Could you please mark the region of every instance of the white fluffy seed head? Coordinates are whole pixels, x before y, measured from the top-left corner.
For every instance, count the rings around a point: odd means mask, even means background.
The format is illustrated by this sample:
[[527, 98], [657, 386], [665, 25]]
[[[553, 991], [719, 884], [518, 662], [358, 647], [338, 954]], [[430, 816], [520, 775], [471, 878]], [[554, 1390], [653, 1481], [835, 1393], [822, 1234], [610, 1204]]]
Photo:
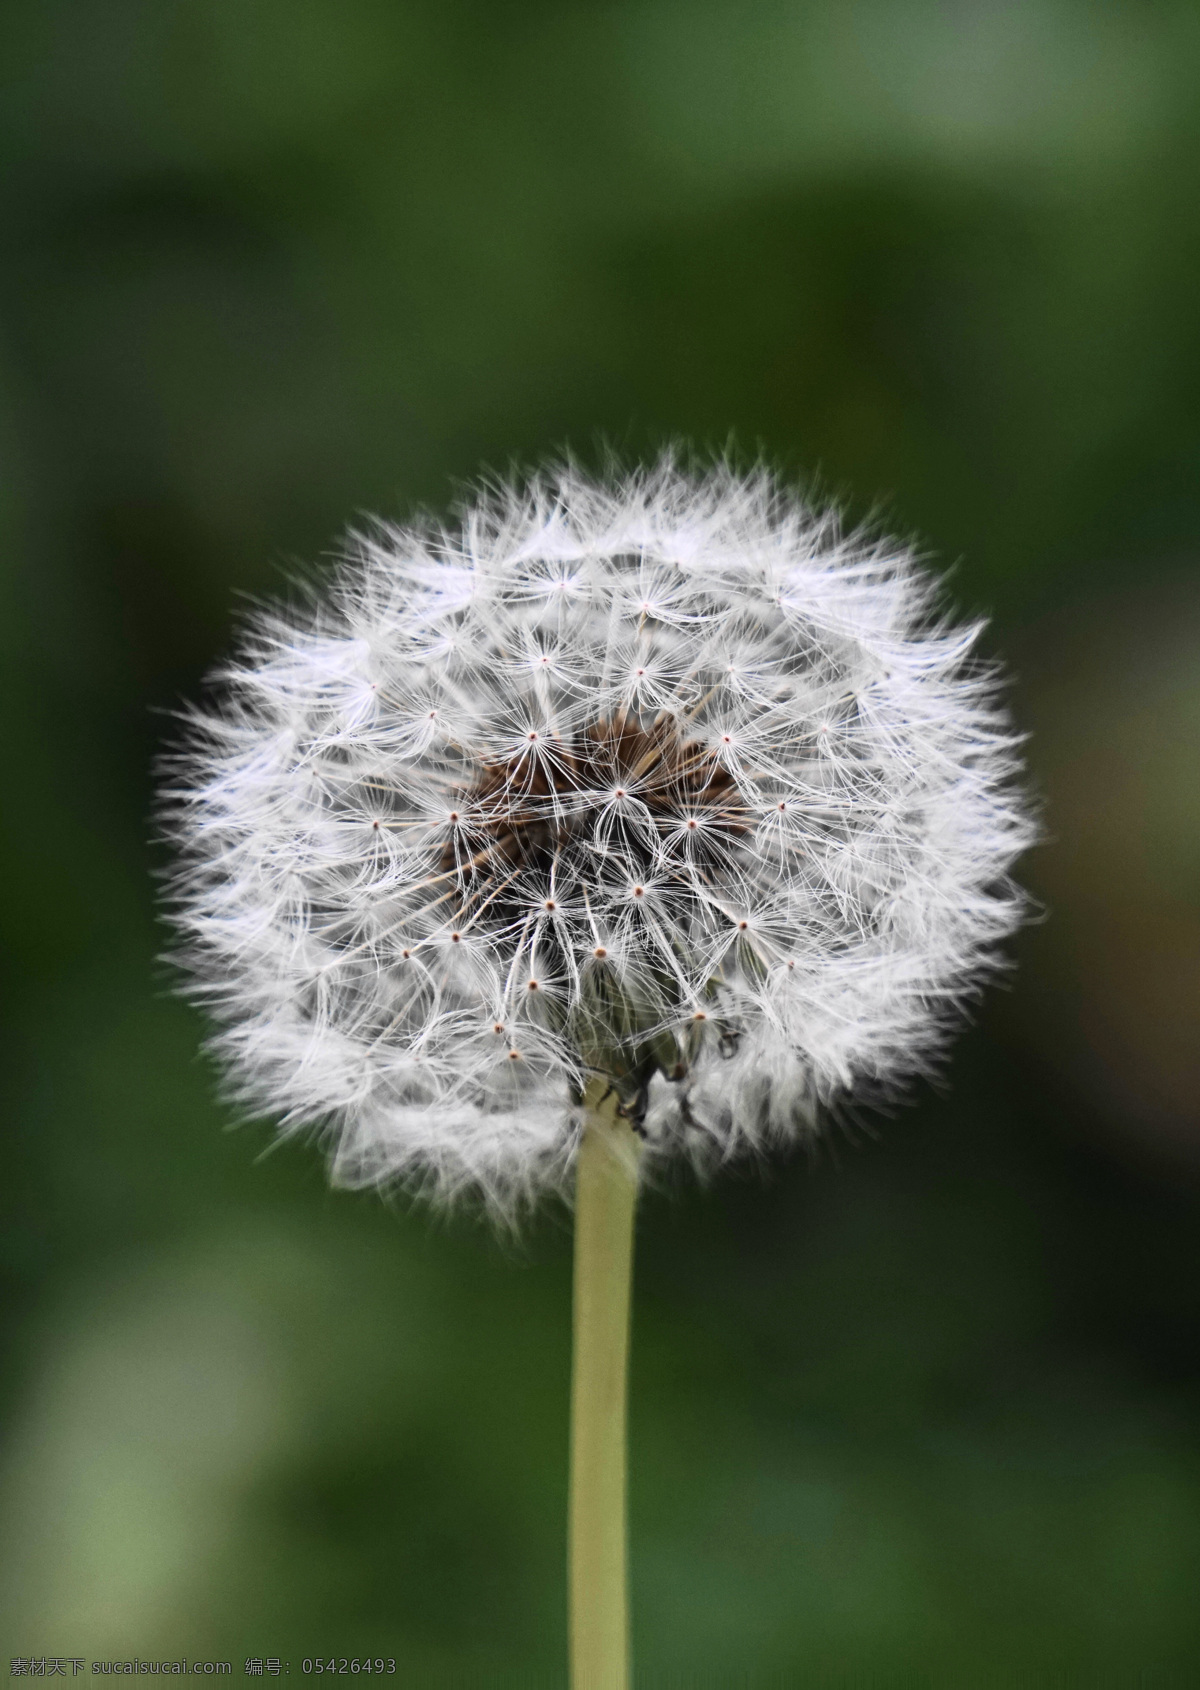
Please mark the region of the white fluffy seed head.
[[227, 670], [222, 707], [194, 715], [167, 804], [182, 852], [173, 911], [193, 992], [212, 1011], [235, 1095], [293, 1128], [321, 1124], [341, 1183], [404, 1183], [443, 1198], [473, 1191], [506, 1215], [566, 1177], [577, 1136], [579, 1098], [590, 1074], [606, 1075], [644, 1133], [648, 1158], [718, 1159], [811, 1132], [821, 1109], [856, 1089], [879, 1091], [926, 1067], [1022, 910], [1007, 870], [1033, 831], [1014, 785], [1015, 741], [995, 700], [996, 678], [969, 656], [978, 630], [944, 623], [910, 551], [892, 542], [849, 535], [762, 472], [687, 474], [668, 459], [654, 470], [599, 484], [568, 468], [481, 494], [451, 531], [380, 526], [353, 537], [331, 590], [302, 609], [260, 612]]

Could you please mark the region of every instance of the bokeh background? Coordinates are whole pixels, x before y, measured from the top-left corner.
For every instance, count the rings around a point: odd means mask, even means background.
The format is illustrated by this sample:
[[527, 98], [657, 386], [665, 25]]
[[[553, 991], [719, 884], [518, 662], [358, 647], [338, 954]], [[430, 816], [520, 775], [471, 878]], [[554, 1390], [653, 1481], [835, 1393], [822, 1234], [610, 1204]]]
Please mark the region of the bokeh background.
[[562, 1685], [570, 1233], [561, 1213], [503, 1245], [474, 1223], [328, 1191], [316, 1153], [231, 1121], [215, 1102], [195, 1016], [169, 996], [154, 908], [151, 765], [174, 708], [226, 649], [240, 595], [270, 593], [360, 513], [444, 509], [465, 477], [569, 445], [589, 461], [605, 439], [635, 460], [674, 438], [771, 461], [926, 542], [963, 610], [991, 615], [990, 648], [1008, 657], [1050, 838], [1025, 871], [1049, 914], [1018, 942], [1019, 969], [963, 1036], [944, 1084], [788, 1163], [647, 1199], [640, 1220], [632, 1426], [633, 1583], [642, 1685], [1192, 1685], [1200, 1658], [1200, 130], [1200, 12], [1190, 0], [596, 0], [7, 0], [1, 15], [0, 222], [5, 1034], [0, 1642], [7, 1655], [259, 1657], [392, 1656], [406, 1685]]

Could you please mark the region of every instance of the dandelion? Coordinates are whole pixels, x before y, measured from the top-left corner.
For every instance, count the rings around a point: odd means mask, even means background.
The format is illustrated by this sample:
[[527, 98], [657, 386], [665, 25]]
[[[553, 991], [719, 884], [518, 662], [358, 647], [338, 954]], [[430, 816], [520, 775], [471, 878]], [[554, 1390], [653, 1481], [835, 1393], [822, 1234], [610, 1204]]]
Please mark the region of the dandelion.
[[814, 1133], [824, 1113], [851, 1094], [881, 1094], [929, 1066], [1021, 913], [1008, 868], [1030, 835], [994, 674], [971, 656], [980, 629], [947, 623], [911, 551], [889, 540], [850, 534], [762, 472], [689, 474], [668, 459], [651, 471], [598, 483], [569, 468], [481, 493], [453, 528], [375, 526], [353, 537], [331, 590], [296, 609], [259, 612], [223, 679], [221, 707], [194, 715], [169, 806], [182, 852], [174, 909], [194, 993], [219, 1024], [215, 1042], [240, 1102], [325, 1134], [337, 1182], [408, 1186], [445, 1201], [473, 1193], [505, 1219], [578, 1176], [572, 1642], [577, 1683], [615, 1684], [624, 1649], [623, 1401], [630, 1237], [638, 1172], [683, 1157], [703, 1167]]

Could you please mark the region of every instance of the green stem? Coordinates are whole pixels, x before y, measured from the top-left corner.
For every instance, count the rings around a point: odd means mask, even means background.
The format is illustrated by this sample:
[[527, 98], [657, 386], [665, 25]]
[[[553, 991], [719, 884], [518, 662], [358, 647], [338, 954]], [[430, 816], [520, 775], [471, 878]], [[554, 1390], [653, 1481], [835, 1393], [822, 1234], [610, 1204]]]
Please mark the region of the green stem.
[[626, 1411], [634, 1209], [637, 1189], [638, 1141], [628, 1122], [616, 1114], [617, 1098], [602, 1082], [592, 1082], [585, 1097], [586, 1124], [578, 1155], [575, 1215], [574, 1294], [570, 1511], [570, 1641], [572, 1690], [628, 1690], [629, 1652], [626, 1556]]

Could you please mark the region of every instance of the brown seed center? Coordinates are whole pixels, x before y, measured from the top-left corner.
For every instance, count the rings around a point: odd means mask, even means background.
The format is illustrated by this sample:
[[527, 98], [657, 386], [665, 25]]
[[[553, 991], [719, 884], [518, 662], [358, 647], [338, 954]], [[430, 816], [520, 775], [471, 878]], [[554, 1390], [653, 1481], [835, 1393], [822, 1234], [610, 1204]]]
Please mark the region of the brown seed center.
[[[659, 865], [662, 851], [674, 848], [692, 864], [714, 860], [720, 849], [746, 830], [750, 817], [727, 767], [699, 740], [685, 737], [677, 723], [665, 718], [646, 726], [627, 713], [596, 721], [568, 740], [529, 730], [523, 751], [484, 762], [473, 785], [459, 800], [460, 826], [443, 849], [443, 869], [457, 871], [464, 888], [479, 894], [489, 881], [512, 884], [525, 878], [573, 877], [568, 866], [572, 850], [602, 834], [610, 870], [628, 882], [646, 880]], [[554, 909], [555, 901], [542, 890], [538, 900], [544, 909]], [[512, 912], [503, 907], [494, 914], [507, 918]], [[681, 823], [687, 839], [678, 844]]]

